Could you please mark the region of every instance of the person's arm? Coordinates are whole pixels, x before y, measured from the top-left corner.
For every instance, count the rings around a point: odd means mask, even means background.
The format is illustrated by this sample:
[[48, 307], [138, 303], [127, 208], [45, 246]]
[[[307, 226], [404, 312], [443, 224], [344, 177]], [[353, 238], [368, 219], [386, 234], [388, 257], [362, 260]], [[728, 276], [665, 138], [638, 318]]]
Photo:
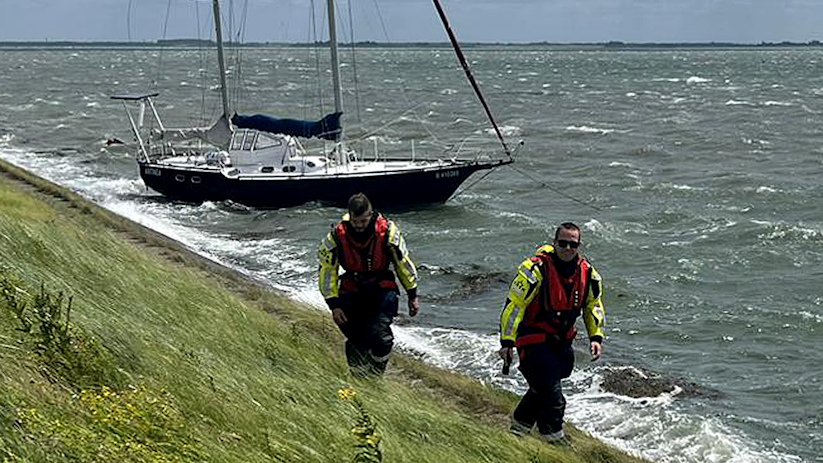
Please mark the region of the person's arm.
[[603, 297], [603, 284], [602, 279], [598, 272], [592, 266], [589, 290], [583, 312], [583, 317], [590, 343], [590, 351], [593, 361], [599, 359], [602, 353], [602, 345], [604, 337], [605, 315], [605, 309], [602, 301]]
[[339, 289], [338, 285], [339, 281], [339, 264], [337, 256], [337, 246], [332, 230], [321, 243], [318, 248], [318, 258], [319, 262], [318, 279], [319, 289], [327, 304], [332, 312], [334, 319], [337, 324], [345, 323], [346, 319], [340, 305], [339, 296]]
[[517, 274], [511, 284], [500, 318], [500, 336], [501, 348], [498, 353], [505, 361], [512, 358], [518, 327], [523, 318], [526, 309], [538, 294], [542, 281], [542, 275], [538, 263], [528, 258], [519, 266]]
[[418, 274], [415, 265], [411, 259], [408, 252], [405, 241], [399, 229], [391, 220], [389, 223], [389, 230], [388, 245], [391, 257], [398, 277], [408, 296], [409, 308], [409, 315], [413, 317], [419, 312], [420, 306], [419, 294], [417, 294], [418, 282]]

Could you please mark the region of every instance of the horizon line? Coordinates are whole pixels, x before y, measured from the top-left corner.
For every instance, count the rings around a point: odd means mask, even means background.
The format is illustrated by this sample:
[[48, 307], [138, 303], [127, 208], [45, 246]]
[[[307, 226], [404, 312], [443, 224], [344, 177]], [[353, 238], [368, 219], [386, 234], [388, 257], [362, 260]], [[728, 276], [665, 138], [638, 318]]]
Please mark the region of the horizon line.
[[[811, 40], [803, 42], [785, 41], [772, 42], [768, 41], [752, 42], [710, 41], [650, 42], [632, 42], [612, 40], [596, 42], [555, 42], [547, 41], [513, 42], [497, 41], [461, 42], [461, 46], [583, 46], [590, 47], [594, 46], [615, 48], [626, 47], [748, 47], [789, 46], [822, 46], [823, 42], [819, 40]], [[95, 45], [126, 46], [154, 46], [215, 44], [215, 40], [190, 38], [179, 38], [175, 39], [154, 39], [141, 41], [123, 40], [50, 39], [40, 40], [0, 40], [0, 46], [74, 45], [84, 46]], [[386, 42], [366, 40], [351, 42], [341, 42], [340, 45], [363, 45], [385, 47], [424, 46], [452, 46], [448, 41], [420, 41]], [[225, 41], [226, 45], [238, 47], [273, 46], [306, 47], [327, 44], [328, 40], [311, 42], [301, 42], [259, 41], [241, 42]]]

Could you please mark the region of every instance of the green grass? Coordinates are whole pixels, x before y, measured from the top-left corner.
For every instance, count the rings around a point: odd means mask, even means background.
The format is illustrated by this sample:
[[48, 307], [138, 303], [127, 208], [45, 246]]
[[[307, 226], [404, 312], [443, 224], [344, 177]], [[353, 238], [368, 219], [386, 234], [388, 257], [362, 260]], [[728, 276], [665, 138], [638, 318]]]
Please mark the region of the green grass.
[[517, 397], [396, 353], [384, 379], [356, 380], [349, 377], [340, 336], [328, 315], [301, 305], [192, 254], [156, 234], [106, 212], [53, 185], [0, 163], [0, 462], [132, 461], [137, 462], [335, 462], [358, 461], [414, 462], [620, 462], [639, 461], [573, 430], [574, 448], [555, 448], [533, 438], [517, 439], [505, 432], [508, 413]]

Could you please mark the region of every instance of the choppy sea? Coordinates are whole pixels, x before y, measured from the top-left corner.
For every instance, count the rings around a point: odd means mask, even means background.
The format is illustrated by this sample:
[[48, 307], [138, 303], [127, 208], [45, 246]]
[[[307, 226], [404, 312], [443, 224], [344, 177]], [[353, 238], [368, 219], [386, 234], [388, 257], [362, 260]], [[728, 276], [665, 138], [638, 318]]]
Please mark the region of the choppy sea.
[[[496, 354], [499, 313], [516, 266], [563, 221], [575, 221], [583, 227], [584, 249], [606, 280], [607, 336], [603, 361], [590, 363], [580, 338], [576, 371], [566, 383], [568, 420], [608, 443], [659, 462], [823, 462], [823, 48], [602, 51], [499, 48], [467, 50], [467, 55], [509, 142], [524, 140], [514, 168], [498, 169], [443, 205], [389, 214], [400, 224], [421, 274], [422, 313], [415, 320], [400, 316], [395, 331], [400, 344], [430, 362], [518, 392], [526, 387], [520, 375], [502, 376]], [[142, 185], [130, 149], [104, 144], [111, 137], [129, 141], [128, 123], [114, 93], [159, 91], [158, 108], [170, 126], [206, 123], [219, 111], [212, 53], [199, 49], [91, 48], [0, 48], [0, 157], [60, 184], [109, 209], [167, 235], [204, 254], [324, 310], [316, 285], [315, 246], [343, 211], [317, 204], [272, 211], [251, 210], [231, 203], [179, 204], [166, 201]], [[415, 139], [417, 153], [477, 139], [487, 150], [495, 149], [486, 121], [449, 49], [359, 49], [355, 58], [344, 52], [344, 79], [358, 78], [345, 92], [347, 132], [354, 138], [365, 133], [389, 152], [408, 149]], [[264, 112], [282, 117], [319, 118], [330, 106], [331, 94], [320, 90], [328, 79], [322, 56], [307, 48], [246, 48], [231, 61], [231, 99], [241, 113]], [[607, 372], [630, 366], [692, 383], [706, 395], [669, 394], [637, 399], [604, 391], [600, 384]]]

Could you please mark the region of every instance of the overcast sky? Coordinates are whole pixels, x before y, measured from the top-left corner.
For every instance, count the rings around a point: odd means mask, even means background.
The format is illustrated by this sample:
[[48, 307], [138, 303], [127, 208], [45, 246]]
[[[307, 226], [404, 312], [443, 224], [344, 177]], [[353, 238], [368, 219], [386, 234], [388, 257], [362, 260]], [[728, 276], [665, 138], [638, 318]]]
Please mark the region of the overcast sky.
[[[602, 42], [615, 40], [629, 42], [733, 42], [746, 43], [823, 40], [823, 0], [442, 0], [458, 38], [464, 42]], [[187, 37], [211, 38], [211, 0], [0, 0], [0, 40], [75, 40], [138, 41]], [[247, 42], [305, 42], [314, 37], [326, 38], [326, 27], [318, 25], [316, 36], [310, 32], [310, 0], [222, 0], [225, 20], [231, 25], [234, 36]], [[351, 12], [355, 40], [370, 40], [395, 42], [447, 40], [430, 0], [352, 0]], [[343, 41], [350, 40], [348, 0], [338, 0], [338, 18], [344, 25], [339, 33]], [[318, 24], [325, 20], [324, 7], [326, 0], [314, 0]]]

